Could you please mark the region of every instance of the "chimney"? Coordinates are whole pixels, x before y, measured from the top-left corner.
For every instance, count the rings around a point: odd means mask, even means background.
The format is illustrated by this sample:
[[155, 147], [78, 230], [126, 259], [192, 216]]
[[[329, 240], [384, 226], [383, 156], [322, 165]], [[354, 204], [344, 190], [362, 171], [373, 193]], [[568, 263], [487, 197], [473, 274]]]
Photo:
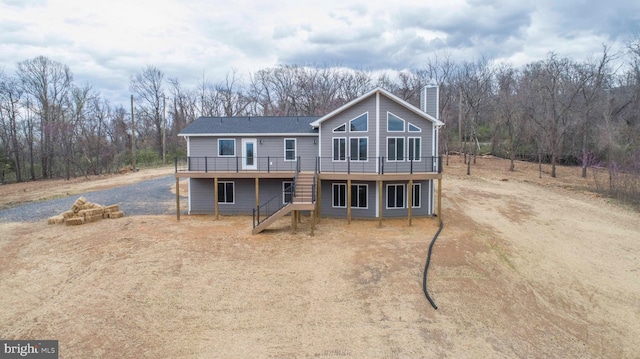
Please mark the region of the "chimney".
[[423, 87], [420, 94], [420, 109], [426, 113], [430, 115], [436, 119], [439, 119], [439, 87], [435, 81], [431, 81], [431, 82]]

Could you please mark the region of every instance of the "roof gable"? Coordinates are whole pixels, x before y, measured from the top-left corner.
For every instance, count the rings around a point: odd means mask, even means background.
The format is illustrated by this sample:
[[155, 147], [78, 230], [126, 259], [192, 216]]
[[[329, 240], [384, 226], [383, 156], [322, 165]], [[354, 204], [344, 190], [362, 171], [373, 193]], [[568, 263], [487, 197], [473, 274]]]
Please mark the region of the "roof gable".
[[378, 93], [386, 97], [420, 116], [432, 122], [436, 126], [441, 126], [444, 124], [437, 119], [391, 93], [379, 87], [353, 100], [333, 111], [311, 122], [311, 126], [318, 128], [321, 124], [323, 122], [348, 108], [353, 106], [361, 102]]

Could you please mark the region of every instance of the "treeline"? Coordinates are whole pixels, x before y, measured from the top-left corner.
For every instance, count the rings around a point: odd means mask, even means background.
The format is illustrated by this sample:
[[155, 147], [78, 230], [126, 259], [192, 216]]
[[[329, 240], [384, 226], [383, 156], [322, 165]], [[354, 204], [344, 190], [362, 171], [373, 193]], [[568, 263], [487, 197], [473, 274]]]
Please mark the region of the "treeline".
[[[441, 132], [440, 149], [442, 154], [460, 153], [469, 158], [469, 167], [474, 155], [483, 152], [515, 160], [522, 159], [551, 164], [551, 177], [556, 175], [555, 164], [581, 165], [586, 178], [590, 167], [599, 187], [615, 195], [638, 200], [640, 194], [640, 37], [628, 44], [624, 52], [614, 53], [606, 46], [593, 58], [579, 61], [552, 53], [545, 59], [517, 67], [480, 58], [472, 61], [457, 61], [442, 55], [433, 56], [421, 69], [385, 73], [332, 66], [282, 65], [243, 75], [233, 71], [220, 81], [201, 80], [194, 86], [184, 86], [178, 78], [166, 78], [163, 71], [154, 66], [148, 66], [130, 77], [129, 88], [134, 98], [135, 148], [138, 164], [156, 164], [186, 152], [184, 141], [176, 136], [185, 126], [200, 116], [322, 115], [379, 86], [417, 106], [421, 87], [434, 81], [440, 85], [440, 119], [446, 124]], [[74, 82], [72, 71], [67, 65], [40, 56], [19, 62], [15, 74], [8, 74], [0, 70], [0, 181], [7, 182], [89, 175], [115, 171], [132, 163], [131, 104], [112, 104], [89, 84], [79, 85]]]

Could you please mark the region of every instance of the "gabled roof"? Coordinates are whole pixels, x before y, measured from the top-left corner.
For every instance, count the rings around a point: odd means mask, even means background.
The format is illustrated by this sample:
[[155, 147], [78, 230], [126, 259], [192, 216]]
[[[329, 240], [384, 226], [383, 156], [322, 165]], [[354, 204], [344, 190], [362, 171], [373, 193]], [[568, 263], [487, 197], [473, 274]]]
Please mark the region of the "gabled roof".
[[247, 116], [245, 117], [200, 117], [182, 130], [178, 135], [181, 136], [216, 136], [223, 135], [227, 136], [234, 135], [262, 135], [267, 136], [284, 135], [317, 135], [317, 130], [310, 126], [310, 122], [318, 119], [318, 116], [289, 116], [287, 117], [275, 116], [268, 117], [264, 116]]
[[314, 128], [318, 128], [322, 122], [332, 117], [346, 109], [360, 102], [361, 102], [378, 93], [383, 95], [402, 106], [422, 117], [434, 123], [434, 126], [441, 126], [445, 124], [442, 122], [393, 94], [379, 87], [377, 87], [369, 92], [351, 101], [326, 115], [319, 118], [311, 123]]

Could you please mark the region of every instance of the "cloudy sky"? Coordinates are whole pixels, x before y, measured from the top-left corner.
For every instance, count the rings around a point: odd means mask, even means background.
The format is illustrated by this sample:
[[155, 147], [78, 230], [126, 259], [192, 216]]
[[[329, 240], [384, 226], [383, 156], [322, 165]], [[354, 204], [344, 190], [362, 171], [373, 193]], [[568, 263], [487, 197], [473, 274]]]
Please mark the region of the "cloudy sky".
[[583, 61], [601, 51], [603, 42], [621, 49], [629, 39], [640, 34], [640, 1], [552, 0], [521, 1], [515, 0], [373, 0], [363, 1], [341, 0], [273, 0], [269, 1], [247, 0], [0, 0], [0, 66], [7, 73], [14, 73], [17, 62], [41, 55], [70, 66], [77, 83], [89, 83], [109, 99], [127, 99], [130, 76], [153, 64], [163, 71], [166, 77], [176, 78], [190, 86], [205, 77], [214, 82], [222, 81], [225, 75], [234, 69], [245, 76], [250, 72], [280, 64], [339, 64], [346, 67], [372, 70], [418, 68], [436, 54], [447, 54], [455, 59], [473, 59], [482, 56], [519, 65], [545, 57], [551, 51]]

